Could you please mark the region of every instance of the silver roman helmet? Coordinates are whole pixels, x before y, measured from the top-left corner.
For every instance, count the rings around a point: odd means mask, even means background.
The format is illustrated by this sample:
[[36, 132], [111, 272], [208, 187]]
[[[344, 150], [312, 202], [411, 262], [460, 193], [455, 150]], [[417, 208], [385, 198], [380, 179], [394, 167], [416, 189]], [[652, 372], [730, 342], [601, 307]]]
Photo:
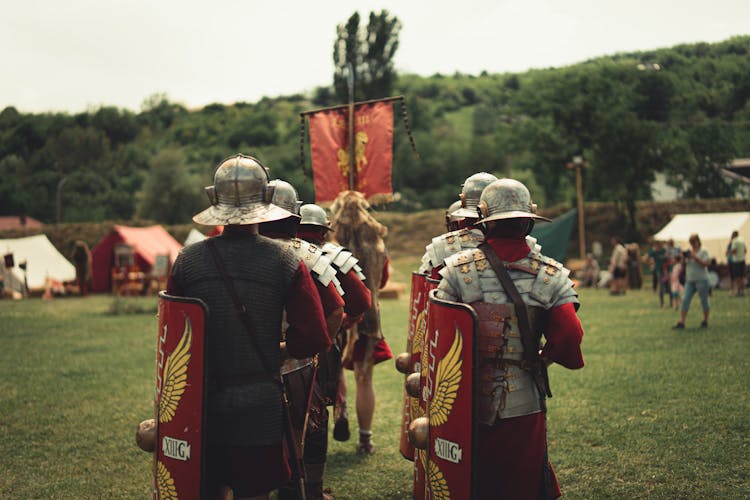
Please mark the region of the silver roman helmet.
[[536, 214], [537, 205], [532, 202], [529, 190], [524, 184], [516, 180], [508, 178], [503, 178], [493, 182], [485, 188], [481, 194], [478, 208], [481, 215], [480, 222], [487, 222], [496, 220], [516, 218], [530, 218], [536, 220], [550, 221], [551, 220]]
[[446, 212], [446, 224], [449, 225], [456, 223], [464, 219], [465, 216], [458, 215], [454, 215], [456, 211], [458, 211], [461, 207], [461, 200], [457, 200], [451, 204], [448, 208]]
[[299, 209], [301, 204], [296, 189], [289, 183], [279, 179], [269, 181], [269, 186], [273, 188], [272, 203], [282, 208], [299, 218]]
[[330, 221], [324, 209], [316, 204], [305, 204], [300, 207], [300, 214], [301, 218], [300, 225], [309, 225], [322, 227], [330, 230]]
[[482, 192], [489, 184], [497, 180], [496, 176], [485, 172], [481, 172], [472, 175], [466, 179], [462, 186], [462, 190], [460, 194], [461, 207], [450, 214], [455, 217], [463, 217], [478, 218], [477, 206]]
[[287, 218], [292, 214], [288, 211], [270, 202], [274, 192], [269, 185], [267, 172], [264, 166], [254, 157], [238, 154], [227, 158], [218, 165], [214, 178], [214, 185], [205, 188], [210, 201], [211, 206], [194, 216], [193, 221], [199, 224], [208, 225], [237, 225], [254, 224]]

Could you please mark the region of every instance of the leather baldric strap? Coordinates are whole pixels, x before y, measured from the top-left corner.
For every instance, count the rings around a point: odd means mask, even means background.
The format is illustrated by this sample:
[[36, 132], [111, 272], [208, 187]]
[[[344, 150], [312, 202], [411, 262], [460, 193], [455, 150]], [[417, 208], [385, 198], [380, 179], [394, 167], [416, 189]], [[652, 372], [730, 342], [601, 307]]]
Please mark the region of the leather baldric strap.
[[241, 302], [233, 283], [228, 275], [223, 261], [221, 258], [215, 245], [215, 240], [209, 238], [207, 245], [226, 288], [234, 304], [238, 314], [245, 328], [262, 363], [266, 373], [265, 380], [270, 379], [281, 384], [279, 369], [272, 369], [271, 364], [265, 354], [261, 349], [255, 334], [255, 329], [253, 325], [252, 319], [245, 305]]
[[503, 288], [513, 302], [518, 320], [518, 324], [524, 349], [524, 360], [527, 364], [540, 390], [548, 397], [553, 397], [550, 390], [546, 364], [540, 357], [538, 351], [538, 343], [532, 333], [530, 326], [526, 305], [508, 272], [505, 265], [498, 257], [492, 248], [488, 243], [484, 242], [477, 247], [485, 254], [486, 258], [499, 280]]

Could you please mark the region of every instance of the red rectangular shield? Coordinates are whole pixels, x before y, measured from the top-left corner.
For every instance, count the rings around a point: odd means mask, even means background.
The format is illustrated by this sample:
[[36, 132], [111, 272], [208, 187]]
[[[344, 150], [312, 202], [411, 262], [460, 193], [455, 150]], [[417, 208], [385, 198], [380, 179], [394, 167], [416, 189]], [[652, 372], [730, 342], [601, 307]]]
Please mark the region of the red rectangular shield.
[[[410, 302], [406, 352], [410, 354], [409, 368], [405, 377], [409, 374], [420, 370], [420, 363], [422, 348], [421, 342], [418, 336], [417, 349], [413, 343], [415, 335], [423, 319], [427, 302], [427, 276], [413, 271], [411, 281]], [[400, 451], [403, 457], [409, 460], [414, 460], [414, 446], [409, 442], [407, 431], [412, 418], [412, 414], [416, 415], [418, 408], [418, 400], [412, 397], [404, 390], [401, 428]]]
[[469, 305], [437, 299], [432, 291], [429, 296], [429, 314], [422, 373], [422, 396], [425, 414], [429, 421], [429, 449], [419, 451], [415, 466], [420, 463], [419, 474], [415, 476], [414, 498], [474, 498], [475, 481], [473, 475], [473, 466], [476, 432], [474, 415], [476, 410], [474, 392], [477, 382], [474, 367], [476, 352], [475, 338], [477, 321], [475, 312]]
[[203, 476], [204, 466], [204, 438], [205, 418], [204, 399], [206, 387], [204, 372], [204, 337], [207, 308], [204, 302], [196, 298], [176, 297], [160, 292], [159, 296], [155, 404], [155, 418], [157, 425], [157, 437], [154, 464], [153, 499], [197, 499], [205, 497]]
[[[392, 194], [391, 178], [393, 127], [393, 114], [391, 101], [355, 104], [354, 122], [356, 183], [353, 190], [362, 192], [368, 200], [377, 194]], [[349, 190], [349, 164], [350, 146], [348, 108], [343, 107], [319, 111], [308, 115], [313, 173], [316, 197], [316, 203], [333, 201], [340, 192]]]

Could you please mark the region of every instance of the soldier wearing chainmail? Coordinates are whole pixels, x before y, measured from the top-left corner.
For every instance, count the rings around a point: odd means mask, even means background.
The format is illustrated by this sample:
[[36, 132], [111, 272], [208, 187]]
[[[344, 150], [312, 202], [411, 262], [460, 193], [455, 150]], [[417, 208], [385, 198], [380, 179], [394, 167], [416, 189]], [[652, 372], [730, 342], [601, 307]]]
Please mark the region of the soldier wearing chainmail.
[[[282, 392], [278, 379], [282, 314], [286, 310], [286, 351], [296, 359], [311, 356], [330, 347], [321, 304], [310, 273], [295, 254], [288, 252], [283, 245], [258, 234], [258, 224], [288, 217], [291, 213], [271, 203], [266, 170], [255, 158], [238, 154], [221, 162], [216, 171], [213, 185], [206, 189], [212, 205], [192, 218], [197, 223], [207, 225], [224, 225], [224, 232], [219, 236], [185, 247], [176, 260], [168, 285], [169, 294], [200, 298], [208, 305], [205, 336], [207, 386], [206, 455], [205, 463], [209, 498], [224, 498], [231, 491], [235, 498], [266, 498], [268, 493], [290, 478], [290, 468], [282, 448], [283, 424]], [[227, 283], [231, 283], [253, 325], [251, 332], [239, 315]]]
[[560, 496], [559, 486], [547, 456], [545, 416], [545, 398], [551, 396], [547, 375], [547, 365], [555, 362], [572, 369], [581, 368], [584, 360], [579, 346], [584, 332], [577, 316], [578, 298], [567, 269], [529, 246], [526, 238], [535, 220], [544, 219], [536, 214], [527, 187], [512, 179], [499, 179], [485, 188], [479, 202], [480, 220], [485, 226], [486, 241], [477, 248], [462, 251], [448, 257], [440, 273], [442, 279], [437, 292], [438, 298], [470, 304], [477, 311], [479, 323], [477, 367], [480, 387], [476, 394], [478, 401], [477, 475], [479, 498], [552, 498]]

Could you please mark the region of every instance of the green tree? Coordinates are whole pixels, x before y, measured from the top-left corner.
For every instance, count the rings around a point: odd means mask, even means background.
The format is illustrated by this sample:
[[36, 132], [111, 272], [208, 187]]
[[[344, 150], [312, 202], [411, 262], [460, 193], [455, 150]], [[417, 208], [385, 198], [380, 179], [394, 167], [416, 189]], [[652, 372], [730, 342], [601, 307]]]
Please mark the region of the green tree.
[[131, 112], [126, 110], [120, 110], [114, 107], [100, 107], [91, 117], [90, 123], [94, 127], [100, 129], [105, 133], [113, 147], [128, 143], [133, 140], [137, 136], [139, 129], [135, 115]]
[[683, 187], [686, 196], [692, 198], [707, 198], [730, 197], [735, 194], [734, 185], [730, 183], [721, 175], [720, 168], [729, 164], [736, 154], [731, 127], [713, 122], [709, 122], [704, 125], [687, 127], [685, 134], [685, 141], [689, 157], [680, 170], [684, 180]]
[[336, 95], [341, 102], [348, 102], [348, 81], [349, 65], [353, 68], [355, 85], [355, 100], [364, 100], [390, 96], [396, 77], [393, 60], [399, 44], [398, 36], [401, 29], [401, 23], [395, 16], [391, 16], [386, 9], [377, 14], [371, 11], [366, 29], [361, 29], [359, 13], [355, 12], [346, 23], [337, 26], [337, 37], [334, 47], [333, 57], [334, 61], [334, 87]]
[[199, 182], [189, 175], [185, 164], [183, 152], [178, 149], [163, 149], [151, 160], [150, 171], [145, 180], [137, 210], [137, 215], [141, 218], [153, 220], [168, 224], [188, 223], [192, 217], [203, 205]]

